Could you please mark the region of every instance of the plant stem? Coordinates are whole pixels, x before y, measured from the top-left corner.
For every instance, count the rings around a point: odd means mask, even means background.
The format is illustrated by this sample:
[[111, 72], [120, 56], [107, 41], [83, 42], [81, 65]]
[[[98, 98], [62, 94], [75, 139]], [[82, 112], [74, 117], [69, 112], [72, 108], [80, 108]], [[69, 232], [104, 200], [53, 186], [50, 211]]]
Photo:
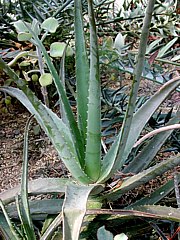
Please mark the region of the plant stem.
[[[37, 45], [36, 47], [38, 59], [38, 63], [41, 74], [45, 74], [44, 73], [43, 61], [41, 51], [39, 47]], [[48, 108], [49, 106], [49, 102], [47, 88], [45, 87], [41, 87], [41, 92], [43, 96], [44, 103]]]

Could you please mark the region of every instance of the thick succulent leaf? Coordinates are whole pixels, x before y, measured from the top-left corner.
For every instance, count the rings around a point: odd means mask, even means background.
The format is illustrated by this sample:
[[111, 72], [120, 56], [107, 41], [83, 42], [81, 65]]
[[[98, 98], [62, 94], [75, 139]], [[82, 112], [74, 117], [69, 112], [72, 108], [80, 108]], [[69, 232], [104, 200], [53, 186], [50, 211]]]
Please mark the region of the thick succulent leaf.
[[160, 105], [170, 94], [173, 91], [179, 86], [180, 82], [180, 77], [176, 77], [165, 84], [160, 88], [156, 94], [155, 94], [135, 113], [130, 127], [130, 131], [128, 137], [127, 143], [125, 148], [123, 154], [119, 160], [120, 163], [119, 166], [122, 166], [122, 164], [127, 158], [132, 149], [134, 144], [139, 136], [145, 125], [148, 121], [152, 115]]
[[95, 210], [93, 211], [89, 210], [88, 209], [87, 214], [103, 214], [110, 215], [110, 217], [106, 218], [107, 222], [108, 220], [123, 219], [127, 219], [138, 217], [154, 218], [161, 219], [178, 222], [180, 221], [180, 209], [169, 207], [163, 206], [149, 205], [145, 205], [143, 206], [139, 206], [135, 208], [132, 210]]
[[130, 190], [131, 190], [147, 182], [152, 179], [153, 179], [167, 171], [171, 169], [180, 164], [180, 154], [178, 154], [178, 155], [162, 162], [140, 173], [128, 178], [127, 180], [124, 180], [120, 186], [112, 190], [111, 192], [104, 195], [103, 198], [105, 198], [109, 200], [113, 200], [113, 201], [121, 197], [122, 195], [123, 194]]
[[89, 183], [90, 181], [84, 172], [81, 168], [74, 143], [69, 130], [67, 127], [59, 117], [37, 99], [31, 92], [28, 92], [27, 95], [20, 90], [15, 88], [9, 87], [2, 87], [1, 90], [6, 92], [11, 95], [15, 97], [30, 111], [32, 115], [34, 115], [40, 125], [46, 133], [50, 139], [62, 160], [74, 178], [81, 182]]
[[173, 46], [171, 45], [175, 45], [173, 44], [177, 41], [178, 37], [176, 37], [173, 39], [169, 42], [168, 41], [168, 45], [167, 43], [164, 47], [161, 48], [157, 56], [157, 58], [159, 58], [163, 57], [166, 52]]
[[15, 237], [14, 236], [11, 231], [11, 229], [8, 224], [5, 217], [4, 217], [3, 213], [0, 213], [0, 231], [2, 235], [3, 238], [1, 239], [19, 240]]
[[156, 217], [160, 219], [164, 219], [177, 222], [180, 222], [180, 209], [163, 206], [149, 205], [143, 205], [145, 206], [140, 206], [132, 208], [135, 210], [138, 210], [143, 212], [155, 215]]
[[63, 219], [62, 215], [62, 211], [52, 222], [46, 230], [44, 234], [42, 235], [44, 236], [41, 236], [40, 240], [54, 239], [52, 237], [54, 233], [58, 226], [60, 226], [61, 223]]
[[[53, 77], [60, 98], [62, 101], [64, 111], [65, 110], [70, 127], [70, 130], [72, 133], [77, 152], [79, 161], [80, 161], [81, 165], [83, 165], [84, 155], [84, 147], [82, 143], [82, 138], [79, 131], [78, 127], [69, 103], [66, 95], [64, 89], [63, 85], [60, 80], [57, 72], [47, 52], [42, 43], [38, 38], [34, 32], [32, 32], [33, 35], [36, 40], [41, 48], [42, 51], [46, 60], [46, 62]], [[27, 88], [26, 83], [20, 79], [18, 75], [3, 61], [1, 57], [0, 58], [0, 69], [6, 73], [28, 97], [34, 100], [35, 96], [32, 97], [33, 94], [31, 90]], [[29, 30], [31, 31], [30, 27]], [[37, 102], [37, 97], [36, 100]]]
[[34, 229], [30, 213], [30, 211], [28, 199], [28, 135], [29, 127], [32, 119], [32, 115], [28, 120], [26, 124], [24, 135], [24, 139], [23, 158], [22, 174], [21, 181], [21, 187], [20, 200], [21, 198], [20, 206], [20, 210], [22, 214], [21, 221], [24, 231], [26, 234], [27, 238], [32, 239], [36, 239], [35, 232], [34, 234]]
[[[121, 157], [119, 166], [123, 165], [122, 164], [127, 158], [132, 149], [134, 144], [145, 125], [161, 103], [166, 99], [171, 92], [179, 86], [180, 82], [180, 78], [178, 77], [172, 80], [171, 80], [162, 86], [155, 95], [150, 98], [134, 115], [131, 125], [130, 129], [127, 143], [122, 156]], [[102, 170], [101, 177], [98, 182], [102, 182], [104, 181], [110, 176], [112, 171], [112, 167], [116, 159], [117, 154], [118, 150], [118, 145], [120, 141], [121, 137], [121, 131], [113, 144], [102, 162]]]
[[[4, 227], [4, 229], [3, 233], [7, 235], [7, 232], [6, 232], [9, 226], [9, 228], [11, 233], [10, 236], [12, 233], [13, 238], [11, 239], [17, 240], [21, 239], [19, 233], [21, 233], [17, 231], [20, 230], [16, 228], [13, 224], [10, 218], [9, 217], [4, 205], [2, 201], [1, 200], [0, 198], [0, 207], [3, 213], [3, 216], [1, 216], [2, 224], [1, 228], [2, 227]], [[3, 217], [4, 215], [4, 219]], [[1, 225], [1, 221], [0, 223]]]
[[124, 164], [126, 158], [122, 158], [125, 149], [128, 144], [130, 132], [132, 127], [133, 115], [136, 109], [136, 101], [138, 93], [139, 86], [144, 66], [145, 55], [146, 51], [146, 47], [148, 39], [150, 26], [151, 24], [151, 20], [154, 8], [155, 0], [151, 0], [150, 2], [149, 0], [146, 10], [145, 17], [143, 23], [142, 31], [141, 35], [140, 42], [137, 59], [137, 63], [134, 72], [133, 82], [132, 85], [127, 109], [123, 123], [122, 128], [122, 134], [120, 134], [120, 141], [118, 150], [114, 165], [112, 172], [116, 170], [116, 169], [120, 169]]
[[160, 133], [173, 130], [178, 129], [180, 129], [180, 124], [174, 124], [172, 125], [164, 126], [154, 130], [146, 134], [142, 137], [135, 143], [133, 147], [136, 147], [141, 144], [141, 143], [149, 138], [154, 136]]
[[[157, 203], [170, 193], [170, 192], [174, 190], [174, 180], [169, 180], [168, 182], [156, 190], [148, 196], [144, 197], [132, 204], [125, 208], [128, 209], [132, 209], [137, 206], [144, 205], [153, 205]], [[178, 181], [179, 183], [180, 181], [180, 174], [177, 175]]]
[[[125, 173], [131, 172], [133, 173], [137, 173], [145, 169], [151, 162], [156, 155], [159, 150], [164, 143], [173, 131], [173, 130], [169, 131], [162, 132], [153, 137], [143, 149], [141, 149], [140, 153], [135, 157], [123, 171]], [[171, 119], [167, 125], [167, 126], [169, 125], [178, 123], [180, 118], [180, 112], [179, 110], [176, 114], [176, 116]]]
[[160, 41], [162, 41], [163, 38], [158, 38], [158, 39], [154, 41], [149, 45], [148, 46], [146, 50], [146, 54], [148, 54], [157, 46]]
[[[66, 186], [72, 182], [72, 179], [68, 179], [52, 178], [41, 178], [43, 179], [39, 179], [33, 180], [28, 182], [28, 193], [32, 195], [42, 194], [51, 193], [64, 193], [65, 191]], [[20, 193], [20, 186], [17, 186], [13, 188], [8, 190], [1, 193], [0, 194], [0, 199], [6, 204], [7, 204], [15, 200], [15, 196]]]
[[[37, 200], [29, 201], [30, 212], [33, 219], [38, 219], [38, 217], [39, 215], [41, 219], [43, 215], [43, 218], [47, 217], [47, 215], [55, 215], [61, 211], [64, 199], [42, 199], [41, 200]], [[11, 204], [6, 206], [7, 212], [11, 219], [12, 218], [18, 218], [18, 214], [16, 205], [15, 204]]]
[[99, 66], [98, 44], [96, 31], [96, 27], [93, 9], [92, 1], [88, 0], [88, 10], [90, 25], [90, 67], [89, 90], [89, 94], [88, 111], [87, 134], [86, 146], [85, 163], [85, 171], [89, 177], [95, 181], [99, 178], [101, 163], [101, 110], [100, 89]]
[[77, 240], [79, 239], [80, 229], [86, 212], [86, 208], [88, 197], [90, 193], [95, 186], [96, 185], [83, 186], [85, 185], [77, 185], [73, 184], [67, 186], [65, 194], [65, 198], [63, 208], [63, 240]]
[[[114, 153], [114, 154], [109, 153], [109, 155], [113, 157], [108, 159], [109, 166], [107, 168], [107, 163], [105, 163], [104, 159], [102, 163], [102, 168], [101, 181], [104, 181], [110, 177], [116, 170], [121, 168], [122, 167], [124, 163], [126, 158], [122, 158], [123, 155], [129, 140], [129, 137], [132, 126], [133, 116], [136, 106], [136, 102], [138, 91], [139, 86], [143, 70], [147, 43], [149, 30], [153, 11], [155, 2], [156, 1], [152, 0], [148, 4], [146, 11], [145, 18], [143, 24], [142, 32], [141, 37], [136, 67], [134, 73], [133, 83], [132, 86], [128, 103], [128, 106], [121, 131], [117, 138], [117, 139], [114, 144], [118, 145], [118, 149]], [[111, 152], [115, 150], [113, 145], [110, 150]]]
[[87, 125], [88, 100], [89, 76], [89, 63], [87, 55], [85, 39], [84, 32], [82, 11], [81, 0], [76, 0], [78, 1], [74, 1], [75, 16], [75, 38], [76, 56], [75, 54], [76, 60], [76, 67], [77, 97], [77, 105], [78, 119], [78, 123], [79, 127], [83, 134], [85, 140], [86, 137]]
[[44, 46], [36, 34], [27, 26], [29, 31], [33, 36], [34, 39], [38, 46], [38, 47], [42, 52], [44, 56], [44, 58], [51, 74], [54, 80], [55, 85], [61, 101], [63, 105], [63, 109], [64, 109], [68, 119], [70, 127], [70, 131], [71, 131], [73, 136], [77, 151], [79, 156], [78, 156], [81, 163], [83, 166], [84, 156], [84, 150], [83, 139], [81, 135], [74, 116], [70, 105], [63, 86], [61, 79], [60, 79], [55, 67], [54, 66]]

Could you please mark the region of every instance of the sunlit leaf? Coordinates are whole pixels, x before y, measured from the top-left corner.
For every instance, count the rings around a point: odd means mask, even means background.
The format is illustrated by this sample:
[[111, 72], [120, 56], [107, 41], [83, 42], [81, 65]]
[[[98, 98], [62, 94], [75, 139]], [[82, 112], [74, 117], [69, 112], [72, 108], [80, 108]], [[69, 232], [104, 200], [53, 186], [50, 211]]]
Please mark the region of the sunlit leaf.
[[59, 25], [58, 21], [56, 21], [58, 20], [52, 17], [51, 17], [47, 19], [42, 23], [41, 27], [47, 31], [49, 31], [51, 33], [55, 33]]
[[29, 31], [25, 24], [27, 24], [30, 28], [31, 26], [31, 24], [26, 22], [25, 23], [21, 20], [17, 20], [19, 21], [14, 22], [14, 25], [18, 33], [19, 32], [29, 32]]
[[157, 58], [159, 58], [163, 57], [166, 52], [173, 46], [176, 41], [177, 41], [178, 37], [173, 38], [170, 42], [169, 42], [162, 48], [160, 50], [157, 56]]
[[66, 52], [66, 56], [69, 57], [73, 56], [74, 52], [72, 48], [73, 47], [67, 46]]
[[39, 81], [40, 85], [44, 87], [44, 86], [48, 86], [48, 85], [52, 84], [52, 75], [49, 73], [45, 73], [41, 75], [39, 79]]
[[128, 238], [126, 234], [122, 233], [117, 235], [114, 237], [114, 240], [127, 240]]
[[124, 36], [120, 33], [119, 32], [115, 39], [114, 46], [118, 51], [121, 51], [124, 46]]
[[21, 41], [27, 41], [31, 39], [32, 38], [32, 34], [27, 32], [19, 32], [18, 35], [18, 40]]
[[50, 47], [50, 56], [53, 57], [62, 57], [66, 46], [66, 44], [62, 42], [55, 42], [51, 44]]
[[97, 236], [98, 240], [113, 240], [113, 234], [109, 231], [106, 230], [104, 226], [102, 226], [102, 227], [98, 229], [97, 234]]

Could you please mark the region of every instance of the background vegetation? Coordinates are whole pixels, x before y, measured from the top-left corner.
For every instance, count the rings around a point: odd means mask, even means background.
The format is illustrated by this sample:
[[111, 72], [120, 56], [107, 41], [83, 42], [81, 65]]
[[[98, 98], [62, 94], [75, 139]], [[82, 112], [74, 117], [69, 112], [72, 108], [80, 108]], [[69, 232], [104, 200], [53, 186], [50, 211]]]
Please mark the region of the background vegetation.
[[[139, 239], [157, 239], [157, 235], [162, 239], [166, 239], [165, 230], [173, 227], [170, 239], [174, 239], [179, 231], [178, 224], [180, 219], [179, 204], [179, 174], [173, 169], [180, 163], [179, 148], [179, 129], [179, 122], [180, 116], [179, 107], [175, 106], [167, 110], [161, 105], [174, 90], [179, 94], [179, 45], [178, 40], [179, 30], [178, 19], [179, 7], [177, 1], [122, 1], [119, 5], [112, 1], [78, 1], [1, 1], [1, 46], [0, 55], [1, 81], [0, 110], [2, 114], [6, 114], [10, 106], [17, 103], [12, 96], [17, 98], [33, 115], [52, 143], [70, 173], [62, 178], [47, 178], [28, 181], [28, 135], [31, 119], [27, 122], [24, 139], [23, 169], [21, 186], [0, 194], [1, 201], [0, 228], [4, 239], [56, 239], [114, 239], [131, 239], [138, 239], [133, 227], [143, 230]], [[174, 179], [158, 186], [146, 197], [139, 196], [131, 201], [127, 198], [130, 191], [139, 191], [139, 187], [169, 170]], [[153, 97], [146, 90], [140, 91], [146, 80], [163, 86], [153, 89]], [[175, 202], [172, 208], [163, 203], [163, 199], [175, 189]], [[168, 159], [163, 158], [159, 163], [155, 157], [162, 148], [169, 152]], [[34, 195], [45, 194], [42, 200], [33, 200], [27, 196]], [[148, 226], [150, 226], [150, 234], [146, 233]], [[53, 197], [46, 198], [47, 193]], [[138, 87], [142, 79], [142, 87]], [[127, 199], [123, 204], [122, 198]], [[103, 225], [111, 231], [107, 231]]]

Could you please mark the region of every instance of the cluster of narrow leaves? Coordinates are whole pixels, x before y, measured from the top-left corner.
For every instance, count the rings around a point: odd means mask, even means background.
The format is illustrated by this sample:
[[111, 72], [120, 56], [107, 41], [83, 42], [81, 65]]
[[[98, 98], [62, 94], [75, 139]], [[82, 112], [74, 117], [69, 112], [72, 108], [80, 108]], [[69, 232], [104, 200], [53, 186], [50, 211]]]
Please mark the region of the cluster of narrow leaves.
[[[49, 138], [72, 176], [70, 179], [45, 179], [27, 182], [27, 137], [25, 144], [25, 151], [22, 186], [25, 192], [21, 191], [21, 201], [16, 197], [18, 211], [22, 224], [28, 227], [24, 229], [27, 239], [36, 239], [30, 215], [30, 211], [38, 212], [39, 216], [44, 217], [51, 211], [56, 214], [62, 211], [52, 222], [46, 233], [50, 235], [54, 232], [58, 225], [63, 221], [63, 240], [78, 239], [85, 214], [116, 214], [118, 218], [139, 216], [165, 219], [179, 221], [180, 213], [178, 209], [148, 205], [157, 203], [160, 199], [172, 190], [172, 184], [166, 185], [163, 194], [159, 194], [158, 189], [149, 202], [149, 198], [143, 199], [141, 203], [136, 203], [121, 211], [115, 211], [103, 210], [95, 211], [90, 208], [97, 208], [97, 202], [108, 201], [113, 201], [119, 198], [128, 191], [133, 189], [178, 165], [180, 161], [179, 155], [162, 162], [150, 168], [148, 167], [164, 142], [175, 128], [179, 128], [180, 111], [178, 110], [175, 115], [164, 128], [158, 130], [158, 136], [153, 132], [144, 138], [153, 137], [147, 144], [143, 145], [143, 139], [137, 142], [146, 124], [159, 106], [180, 84], [180, 80], [178, 76], [164, 84], [157, 92], [136, 111], [136, 101], [140, 81], [144, 67], [144, 61], [149, 30], [155, 1], [149, 0], [146, 16], [144, 20], [136, 66], [134, 70], [133, 82], [127, 108], [120, 131], [110, 148], [102, 159], [101, 146], [101, 91], [100, 86], [98, 44], [92, 0], [88, 0], [88, 10], [90, 30], [90, 54], [89, 59], [84, 33], [81, 0], [75, 0], [74, 5], [75, 40], [76, 76], [76, 85], [77, 119], [72, 110], [62, 81], [42, 41], [47, 34], [55, 31], [57, 24], [54, 18], [47, 19], [41, 26], [45, 31], [43, 37], [39, 39], [40, 27], [38, 21], [33, 21], [32, 25], [21, 21], [15, 24], [20, 30], [17, 36], [22, 40], [31, 41], [43, 57], [52, 78], [57, 90], [61, 104], [61, 112], [62, 118], [58, 117], [47, 105], [43, 104], [11, 68], [0, 57], [0, 67], [16, 84], [17, 88], [2, 86], [0, 90], [17, 98], [30, 112], [36, 119]], [[52, 204], [53, 198], [46, 202], [40, 211], [27, 202], [28, 194], [51, 193], [65, 193], [64, 201], [58, 201], [57, 205]], [[124, 180], [109, 191], [104, 191], [104, 184], [118, 171], [125, 173], [133, 173], [134, 175]], [[12, 201], [19, 192], [19, 186], [0, 195], [1, 200], [6, 204]], [[5, 224], [4, 231], [9, 227], [14, 235], [16, 234], [4, 206], [1, 201], [1, 205], [6, 220], [0, 215]], [[127, 159], [141, 144], [141, 151], [137, 151], [129, 164], [125, 165]], [[90, 194], [95, 196], [90, 205], [88, 212], [87, 205]]]

